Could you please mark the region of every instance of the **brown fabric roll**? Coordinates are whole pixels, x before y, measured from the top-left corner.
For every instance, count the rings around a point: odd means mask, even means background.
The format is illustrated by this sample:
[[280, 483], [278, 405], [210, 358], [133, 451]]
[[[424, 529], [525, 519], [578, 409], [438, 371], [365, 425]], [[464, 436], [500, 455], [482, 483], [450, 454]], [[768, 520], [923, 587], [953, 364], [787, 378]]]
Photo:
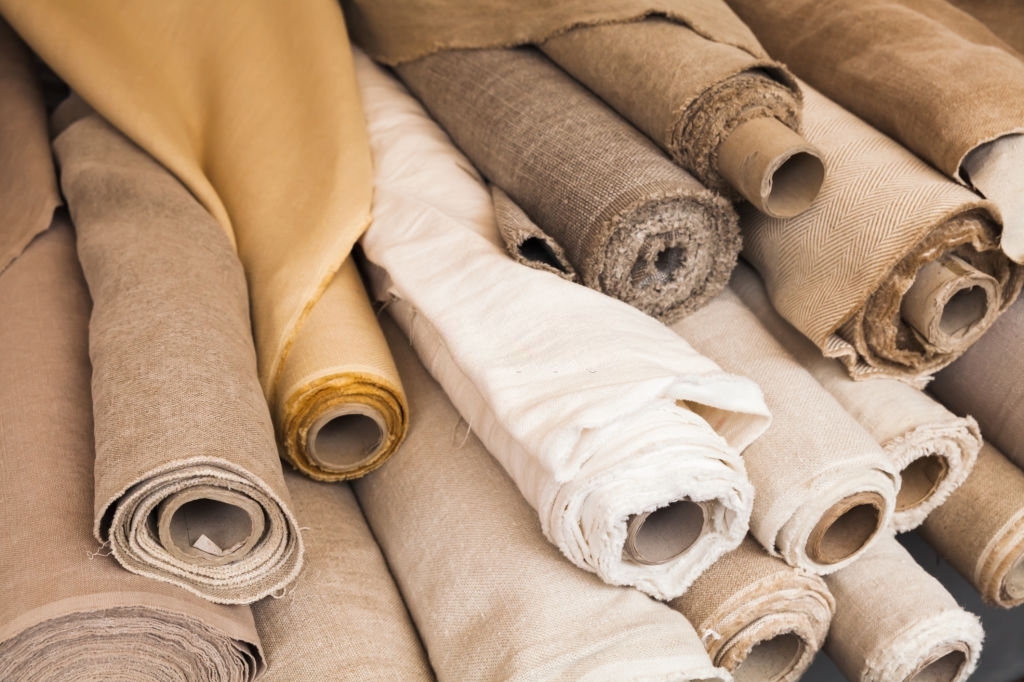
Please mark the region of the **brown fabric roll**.
[[74, 235], [67, 221], [59, 216], [52, 228], [40, 235], [0, 277], [0, 409], [3, 418], [0, 441], [3, 464], [0, 468], [0, 567], [4, 596], [0, 603], [0, 678], [12, 682], [116, 679], [129, 673], [139, 679], [253, 680], [263, 667], [263, 658], [249, 607], [213, 605], [178, 588], [129, 573], [99, 550], [91, 534], [93, 457], [88, 354], [89, 297], [75, 257]]
[[[744, 234], [744, 255], [762, 275], [774, 307], [828, 356], [841, 358], [853, 377], [890, 376], [922, 386], [930, 375], [959, 356], [1019, 294], [1024, 271], [999, 251], [999, 227], [989, 203], [932, 170], [901, 146], [807, 86], [805, 90], [804, 131], [807, 139], [821, 148], [830, 171], [820, 195], [806, 212], [792, 219], [774, 219], [746, 210], [740, 221]], [[906, 321], [909, 307], [939, 322], [939, 331]], [[933, 289], [926, 279], [933, 274], [939, 280]]]
[[736, 260], [740, 243], [732, 207], [671, 162], [647, 139], [534, 49], [446, 51], [397, 67], [401, 77], [487, 178], [506, 192], [541, 229], [561, 245], [583, 284], [622, 300], [662, 320], [671, 321], [698, 308], [722, 289]]
[[688, 618], [695, 627], [715, 663], [729, 670], [736, 682], [793, 682], [801, 677], [824, 642], [835, 608], [834, 600], [821, 577], [790, 566], [781, 560], [771, 556], [749, 536], [734, 550], [721, 558], [696, 580], [684, 595], [671, 601], [670, 605]]
[[[134, 572], [173, 583], [215, 602], [248, 603], [282, 588], [297, 576], [302, 560], [302, 541], [289, 504], [267, 404], [258, 382], [244, 273], [232, 246], [214, 220], [175, 177], [96, 114], [71, 122], [53, 143], [61, 168], [61, 182], [78, 234], [78, 252], [94, 303], [89, 335], [96, 441], [94, 532], [122, 565]], [[66, 111], [54, 117], [67, 124]]]
[[541, 230], [511, 198], [497, 186], [491, 184], [491, 191], [495, 219], [500, 236], [510, 256], [516, 261], [534, 268], [550, 272], [570, 281], [577, 281], [576, 272], [566, 257], [563, 249], [555, 240]]
[[1019, 56], [1024, 54], [1024, 14], [1017, 0], [949, 0], [949, 2], [978, 20], [1015, 50]]

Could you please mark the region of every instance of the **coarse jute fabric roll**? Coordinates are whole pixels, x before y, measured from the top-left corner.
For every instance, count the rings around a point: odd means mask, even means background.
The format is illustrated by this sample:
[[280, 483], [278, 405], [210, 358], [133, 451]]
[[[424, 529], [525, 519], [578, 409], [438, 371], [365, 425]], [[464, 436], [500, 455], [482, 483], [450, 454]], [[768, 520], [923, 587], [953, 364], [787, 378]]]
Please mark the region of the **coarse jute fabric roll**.
[[920, 529], [924, 538], [970, 582], [976, 587], [985, 602], [1005, 608], [1024, 605], [1024, 472], [987, 441], [979, 453], [977, 462], [964, 484], [952, 494], [946, 502], [930, 514]]
[[890, 522], [899, 481], [897, 473], [881, 447], [803, 367], [790, 355], [733, 292], [726, 288], [712, 303], [674, 324], [671, 329], [728, 371], [754, 379], [762, 389], [773, 420], [767, 431], [744, 451], [743, 460], [756, 491], [751, 519], [751, 533], [773, 556], [780, 556], [790, 565], [821, 574], [833, 572], [857, 559]]
[[263, 666], [263, 657], [249, 607], [215, 605], [170, 585], [129, 573], [100, 551], [91, 533], [93, 447], [88, 346], [89, 296], [76, 259], [73, 231], [60, 213], [51, 228], [38, 236], [0, 278], [0, 412], [3, 416], [0, 444], [4, 462], [0, 470], [0, 567], [4, 597], [0, 602], [0, 678], [10, 682], [132, 679], [227, 680], [242, 682], [255, 679]]
[[726, 554], [699, 577], [683, 595], [671, 601], [670, 605], [688, 618], [696, 629], [715, 663], [729, 670], [736, 682], [792, 682], [801, 678], [824, 643], [835, 608], [834, 600], [821, 576], [790, 566], [780, 559], [771, 556], [749, 535], [736, 549]]
[[269, 667], [263, 681], [350, 679], [434, 680], [426, 654], [387, 564], [348, 483], [328, 484], [313, 481], [296, 472], [285, 472], [296, 515], [302, 525], [307, 558], [301, 575], [283, 596], [264, 598], [251, 607]]
[[824, 650], [849, 679], [867, 682], [902, 682], [906, 680], [925, 680], [937, 682], [959, 682], [968, 678], [975, 668], [981, 649], [984, 632], [977, 616], [961, 608], [943, 585], [925, 571], [893, 536], [887, 536], [876, 543], [858, 561], [824, 578], [836, 601], [836, 610]]
[[404, 330], [418, 354], [445, 389], [471, 429], [508, 472], [539, 517], [544, 534], [575, 564], [614, 584], [634, 585], [659, 599], [676, 596], [717, 557], [737, 545], [746, 533], [752, 491], [738, 453], [763, 432], [770, 419], [760, 391], [752, 381], [726, 373], [658, 321], [619, 301], [510, 260], [500, 246], [489, 192], [481, 179], [468, 173], [466, 160], [402, 85], [367, 59], [358, 58], [357, 72], [367, 113], [376, 174], [374, 222], [361, 240], [374, 293]]
[[416, 417], [401, 451], [378, 470], [351, 484], [391, 567], [440, 680], [539, 680], [543, 679], [727, 681], [728, 673], [712, 664], [692, 626], [680, 614], [633, 589], [611, 586], [569, 564], [543, 537], [535, 514], [475, 434], [470, 432], [443, 391], [417, 359], [401, 331], [389, 321], [385, 325]]
[[244, 273], [231, 244], [210, 215], [172, 174], [87, 107], [75, 121], [65, 108], [54, 113], [55, 125], [65, 126], [54, 142], [64, 194], [78, 233], [78, 253], [93, 302], [89, 336], [96, 442], [94, 534], [128, 570], [172, 583], [218, 603], [248, 603], [285, 587], [300, 572], [303, 542], [290, 507], [267, 404], [258, 382]]
[[958, 417], [929, 395], [899, 380], [880, 377], [867, 381], [853, 381], [839, 361], [824, 356], [813, 344], [773, 309], [761, 278], [747, 265], [741, 262], [734, 271], [729, 286], [760, 321], [797, 360], [880, 444], [899, 473], [899, 485], [891, 525], [898, 532], [908, 531], [918, 526], [966, 480], [976, 460], [982, 441], [977, 422], [972, 417]]
[[725, 285], [741, 246], [735, 213], [727, 200], [707, 189], [665, 156], [650, 140], [533, 48], [444, 51], [397, 67], [400, 76], [487, 179], [505, 191], [537, 225], [563, 248], [582, 284], [622, 300], [662, 320], [671, 321], [703, 305]]
[[762, 275], [774, 307], [827, 356], [840, 358], [854, 378], [885, 376], [901, 379], [921, 388], [934, 372], [958, 357], [1019, 294], [1024, 272], [998, 249], [999, 225], [993, 205], [933, 170], [903, 147], [809, 87], [805, 87], [804, 134], [821, 149], [830, 171], [819, 196], [807, 211], [791, 219], [773, 219], [751, 211], [743, 211], [744, 256]]

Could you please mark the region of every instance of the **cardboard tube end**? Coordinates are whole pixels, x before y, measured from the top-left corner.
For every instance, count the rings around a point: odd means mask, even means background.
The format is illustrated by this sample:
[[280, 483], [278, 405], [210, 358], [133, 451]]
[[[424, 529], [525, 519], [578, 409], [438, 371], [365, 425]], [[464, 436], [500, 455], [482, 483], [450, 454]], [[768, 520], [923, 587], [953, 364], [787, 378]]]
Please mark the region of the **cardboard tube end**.
[[374, 456], [386, 440], [387, 428], [382, 417], [373, 409], [360, 405], [345, 405], [343, 409], [332, 411], [320, 416], [308, 430], [306, 452], [312, 464], [326, 472], [343, 473], [357, 469]]
[[1003, 582], [1002, 590], [1011, 601], [1016, 602], [1024, 600], [1024, 553], [1016, 558], [1016, 560], [1007, 572]]
[[802, 658], [806, 649], [806, 642], [794, 632], [786, 632], [764, 641], [756, 643], [747, 656], [732, 671], [734, 682], [760, 682], [787, 679], [788, 675]]
[[901, 484], [896, 497], [895, 511], [903, 512], [918, 506], [926, 501], [934, 494], [946, 477], [950, 469], [946, 458], [931, 454], [911, 461], [900, 473]]
[[885, 499], [878, 493], [865, 491], [856, 493], [840, 500], [827, 510], [821, 517], [809, 536], [806, 549], [807, 556], [812, 560], [823, 565], [836, 564], [854, 555], [867, 546], [881, 528], [884, 520]]
[[235, 491], [208, 486], [199, 486], [168, 497], [158, 506], [156, 521], [158, 540], [167, 552], [178, 559], [199, 565], [225, 565], [244, 557], [265, 533], [266, 519], [262, 508], [253, 500]]
[[962, 670], [968, 661], [968, 653], [960, 648], [954, 648], [943, 652], [922, 664], [911, 676], [907, 678], [907, 682], [952, 682], [958, 678]]
[[954, 255], [946, 255], [923, 266], [918, 272], [913, 283], [904, 296], [901, 305], [901, 317], [926, 341], [942, 352], [950, 352], [970, 344], [988, 328], [998, 312], [998, 284], [994, 278]]
[[666, 563], [681, 555], [695, 543], [704, 531], [706, 515], [703, 505], [689, 500], [679, 500], [656, 510], [631, 516], [627, 522], [627, 536], [624, 546], [624, 555], [634, 562], [646, 565], [657, 565]]

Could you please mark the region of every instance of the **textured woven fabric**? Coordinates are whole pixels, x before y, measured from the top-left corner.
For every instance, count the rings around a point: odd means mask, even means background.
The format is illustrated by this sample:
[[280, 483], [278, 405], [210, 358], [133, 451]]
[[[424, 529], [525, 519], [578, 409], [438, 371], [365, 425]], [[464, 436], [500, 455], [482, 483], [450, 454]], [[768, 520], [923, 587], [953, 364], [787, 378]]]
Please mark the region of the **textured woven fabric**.
[[53, 227], [38, 236], [0, 277], [0, 411], [0, 570], [4, 595], [0, 603], [0, 678], [8, 682], [63, 682], [73, 680], [172, 679], [245, 682], [254, 679], [264, 664], [249, 607], [215, 605], [173, 586], [128, 573], [100, 549], [91, 534], [93, 446], [88, 346], [89, 296], [76, 260], [73, 233], [65, 218], [58, 216]]
[[583, 284], [621, 300], [668, 322], [701, 306], [723, 288], [741, 247], [734, 211], [727, 201], [703, 187], [695, 179], [670, 161], [653, 143], [534, 49], [525, 48], [443, 52], [398, 66], [398, 73], [485, 177], [506, 192], [544, 232], [561, 245]]
[[966, 12], [982, 23], [1003, 40], [1020, 55], [1024, 55], [1024, 14], [1016, 0], [948, 0], [952, 4]]
[[94, 533], [128, 570], [173, 583], [216, 602], [248, 603], [284, 587], [297, 575], [302, 563], [302, 541], [289, 504], [267, 404], [258, 381], [244, 274], [234, 250], [214, 220], [173, 175], [94, 113], [70, 122], [67, 111], [59, 108], [53, 119], [65, 128], [54, 141], [63, 191], [78, 232], [78, 252], [94, 303], [89, 334], [96, 440]]
[[571, 281], [577, 281], [576, 271], [566, 257], [564, 251], [557, 242], [541, 230], [505, 192], [495, 185], [491, 185], [491, 189], [496, 225], [509, 255], [516, 261], [532, 267], [550, 272]]

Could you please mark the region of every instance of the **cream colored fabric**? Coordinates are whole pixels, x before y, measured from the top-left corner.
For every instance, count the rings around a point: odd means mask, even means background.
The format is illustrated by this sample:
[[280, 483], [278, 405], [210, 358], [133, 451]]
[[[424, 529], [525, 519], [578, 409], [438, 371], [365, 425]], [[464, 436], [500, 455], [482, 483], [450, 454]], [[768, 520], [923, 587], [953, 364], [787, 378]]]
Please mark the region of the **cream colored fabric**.
[[440, 680], [467, 682], [475, 680], [730, 681], [727, 671], [713, 666], [691, 625], [680, 614], [632, 589], [611, 586], [567, 563], [542, 535], [535, 514], [507, 476], [416, 357], [404, 335], [392, 324], [384, 325], [408, 391], [411, 408], [416, 416], [403, 448], [379, 470], [351, 484], [392, 569]]
[[756, 491], [751, 519], [751, 533], [771, 554], [782, 557], [791, 565], [824, 575], [853, 562], [891, 520], [899, 476], [880, 446], [804, 368], [789, 354], [732, 291], [727, 289], [708, 305], [671, 326], [674, 331], [728, 371], [751, 378], [761, 386], [773, 418], [770, 428], [743, 452], [744, 463]]
[[54, 141], [62, 187], [78, 233], [78, 252], [94, 304], [89, 331], [96, 441], [94, 533], [128, 570], [172, 583], [218, 603], [248, 603], [283, 588], [296, 577], [302, 563], [302, 540], [290, 507], [267, 404], [259, 386], [244, 275], [235, 251], [210, 215], [168, 171], [94, 113], [72, 122], [62, 109], [54, 117], [66, 127]]
[[[125, 571], [99, 548], [91, 534], [93, 446], [88, 352], [89, 296], [76, 260], [73, 233], [65, 218], [57, 217], [53, 226], [35, 239], [20, 258], [0, 275], [0, 362], [0, 453], [4, 453], [0, 476], [0, 574], [4, 590], [0, 606], [0, 678], [8, 682], [67, 682], [73, 680], [166, 679], [243, 682], [254, 679], [263, 667], [262, 653], [249, 607], [213, 605], [178, 588]], [[19, 227], [0, 224], [3, 234]]]
[[878, 377], [868, 381], [853, 381], [838, 361], [824, 357], [815, 346], [777, 314], [769, 301], [762, 280], [749, 266], [741, 263], [733, 272], [730, 288], [789, 352], [881, 445], [901, 477], [891, 526], [899, 533], [918, 526], [966, 480], [976, 460], [982, 441], [977, 422], [972, 418], [955, 415], [926, 393], [898, 380]]
[[977, 191], [998, 206], [1003, 219], [1003, 231], [1001, 239], [1001, 247], [1008, 257], [1019, 263], [1024, 262], [1024, 169], [1024, 135], [1017, 134], [1004, 136], [976, 148], [965, 158], [962, 165], [964, 174]]
[[[364, 58], [356, 64], [365, 102], [377, 174], [375, 220], [361, 242], [372, 271], [373, 287], [474, 432], [505, 468], [540, 518], [543, 532], [573, 562], [613, 584], [632, 584], [657, 597], [674, 597], [716, 558], [739, 543], [746, 531], [752, 493], [738, 453], [766, 429], [769, 417], [759, 390], [751, 381], [726, 373], [655, 320], [618, 301], [509, 260], [500, 246], [489, 193], [479, 178], [466, 172], [468, 164], [420, 106], [393, 78]], [[684, 502], [703, 503], [704, 524], [692, 545], [673, 559], [654, 566], [623, 560], [628, 517]]]

